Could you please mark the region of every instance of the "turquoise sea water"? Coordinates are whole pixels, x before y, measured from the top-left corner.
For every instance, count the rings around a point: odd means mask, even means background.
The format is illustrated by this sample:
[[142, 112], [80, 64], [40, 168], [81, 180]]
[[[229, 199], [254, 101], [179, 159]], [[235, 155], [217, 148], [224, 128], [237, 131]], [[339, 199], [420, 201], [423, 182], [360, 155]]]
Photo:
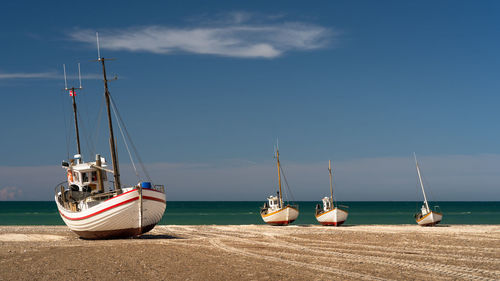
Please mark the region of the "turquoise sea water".
[[[167, 208], [160, 224], [197, 225], [264, 224], [259, 214], [260, 207], [264, 203], [259, 201], [232, 202], [222, 201], [218, 202], [210, 201], [198, 201], [192, 202], [175, 201], [167, 203]], [[349, 206], [349, 215], [346, 225], [367, 224], [415, 224], [413, 214], [421, 207], [421, 202], [361, 202], [344, 202], [340, 204]], [[64, 224], [57, 211], [55, 203], [51, 201], [0, 201], [0, 225], [60, 225]], [[500, 224], [500, 202], [433, 202], [431, 206], [438, 204], [444, 215], [442, 224]], [[300, 214], [295, 224], [317, 224], [314, 215], [315, 205], [320, 202], [298, 202]]]

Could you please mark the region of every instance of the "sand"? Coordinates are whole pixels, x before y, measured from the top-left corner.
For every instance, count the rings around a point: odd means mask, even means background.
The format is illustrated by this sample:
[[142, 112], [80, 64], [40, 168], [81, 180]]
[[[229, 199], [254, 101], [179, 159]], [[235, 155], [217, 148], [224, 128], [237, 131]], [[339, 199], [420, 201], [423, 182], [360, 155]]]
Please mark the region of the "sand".
[[414, 225], [394, 226], [367, 225], [363, 226], [327, 227], [308, 225], [277, 227], [262, 225], [244, 225], [240, 226], [158, 226], [151, 232], [139, 238], [96, 241], [80, 239], [64, 226], [0, 226], [0, 280], [128, 280], [132, 279], [169, 280], [397, 280], [500, 280], [500, 225], [456, 225], [425, 228]]

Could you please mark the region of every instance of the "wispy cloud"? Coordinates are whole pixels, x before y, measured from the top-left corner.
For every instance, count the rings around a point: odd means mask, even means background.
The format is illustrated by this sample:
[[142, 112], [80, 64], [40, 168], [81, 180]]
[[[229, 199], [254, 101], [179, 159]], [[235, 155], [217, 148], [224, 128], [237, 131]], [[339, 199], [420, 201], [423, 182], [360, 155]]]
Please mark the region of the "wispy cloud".
[[49, 72], [29, 73], [24, 73], [20, 72], [22, 73], [0, 73], [0, 79], [53, 79], [57, 77], [60, 79], [61, 75], [55, 72]]
[[[273, 58], [278, 57], [290, 51], [302, 51], [322, 48], [337, 40], [339, 33], [331, 28], [303, 22], [277, 22], [271, 17], [261, 17], [257, 19], [252, 14], [240, 12], [228, 14], [223, 20], [200, 22], [198, 26], [182, 27], [160, 26], [162, 25], [133, 27], [100, 31], [101, 49], [122, 50], [134, 52], [148, 52], [158, 54], [169, 54], [179, 52], [245, 58]], [[72, 32], [69, 36], [73, 40], [95, 45], [95, 30], [81, 29]]]
[[[0, 72], [0, 80], [17, 79], [64, 79], [63, 72], [59, 73], [54, 71], [52, 72], [42, 72], [34, 73], [20, 72], [10, 73], [4, 72]], [[96, 79], [100, 79], [103, 77], [98, 74], [86, 74], [81, 77], [84, 80]], [[78, 75], [68, 75], [67, 79], [78, 79]]]

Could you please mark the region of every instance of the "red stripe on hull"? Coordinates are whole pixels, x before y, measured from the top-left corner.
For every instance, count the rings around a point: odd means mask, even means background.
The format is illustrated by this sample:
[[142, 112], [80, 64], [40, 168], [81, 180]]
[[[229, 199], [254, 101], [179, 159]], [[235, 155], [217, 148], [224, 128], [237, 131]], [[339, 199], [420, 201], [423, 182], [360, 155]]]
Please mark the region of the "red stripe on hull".
[[320, 221], [321, 225], [328, 226], [338, 226], [342, 225], [345, 221], [340, 221], [342, 222], [321, 222]]
[[135, 197], [111, 206], [86, 216], [74, 218], [69, 217], [65, 216], [62, 212], [60, 212], [61, 216], [62, 216], [67, 219], [72, 220], [80, 220], [88, 218], [96, 215], [114, 208], [122, 205], [139, 199], [139, 197]]
[[278, 226], [287, 225], [294, 222], [296, 220], [291, 220], [289, 221], [279, 221], [267, 222], [267, 224], [272, 225]]

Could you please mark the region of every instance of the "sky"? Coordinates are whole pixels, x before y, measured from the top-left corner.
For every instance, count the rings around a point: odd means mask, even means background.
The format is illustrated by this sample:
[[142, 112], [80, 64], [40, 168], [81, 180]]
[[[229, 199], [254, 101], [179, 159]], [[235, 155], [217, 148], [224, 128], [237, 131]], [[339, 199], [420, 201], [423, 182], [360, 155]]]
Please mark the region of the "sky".
[[[0, 23], [0, 200], [53, 200], [53, 187], [66, 178], [60, 163], [76, 153], [70, 98], [64, 90], [63, 63], [67, 69], [69, 86], [79, 86], [77, 63], [81, 63], [83, 89], [77, 94], [84, 160], [93, 161], [96, 152], [110, 160], [103, 108], [103, 87], [94, 34], [99, 31], [101, 57], [116, 59], [107, 62], [108, 76], [119, 78], [110, 83], [110, 91], [133, 142], [154, 182], [167, 185], [167, 200], [263, 200], [277, 189], [277, 172], [272, 151], [278, 138], [282, 165], [295, 200], [319, 200], [329, 193], [328, 159], [334, 162], [336, 197], [340, 200], [421, 200], [412, 153], [416, 151], [424, 175], [429, 199], [439, 201], [500, 200], [499, 92], [500, 62], [499, 3], [495, 1], [183, 1], [131, 2], [121, 1], [11, 1], [1, 4]], [[117, 126], [120, 165], [125, 182], [135, 184], [137, 180]]]

